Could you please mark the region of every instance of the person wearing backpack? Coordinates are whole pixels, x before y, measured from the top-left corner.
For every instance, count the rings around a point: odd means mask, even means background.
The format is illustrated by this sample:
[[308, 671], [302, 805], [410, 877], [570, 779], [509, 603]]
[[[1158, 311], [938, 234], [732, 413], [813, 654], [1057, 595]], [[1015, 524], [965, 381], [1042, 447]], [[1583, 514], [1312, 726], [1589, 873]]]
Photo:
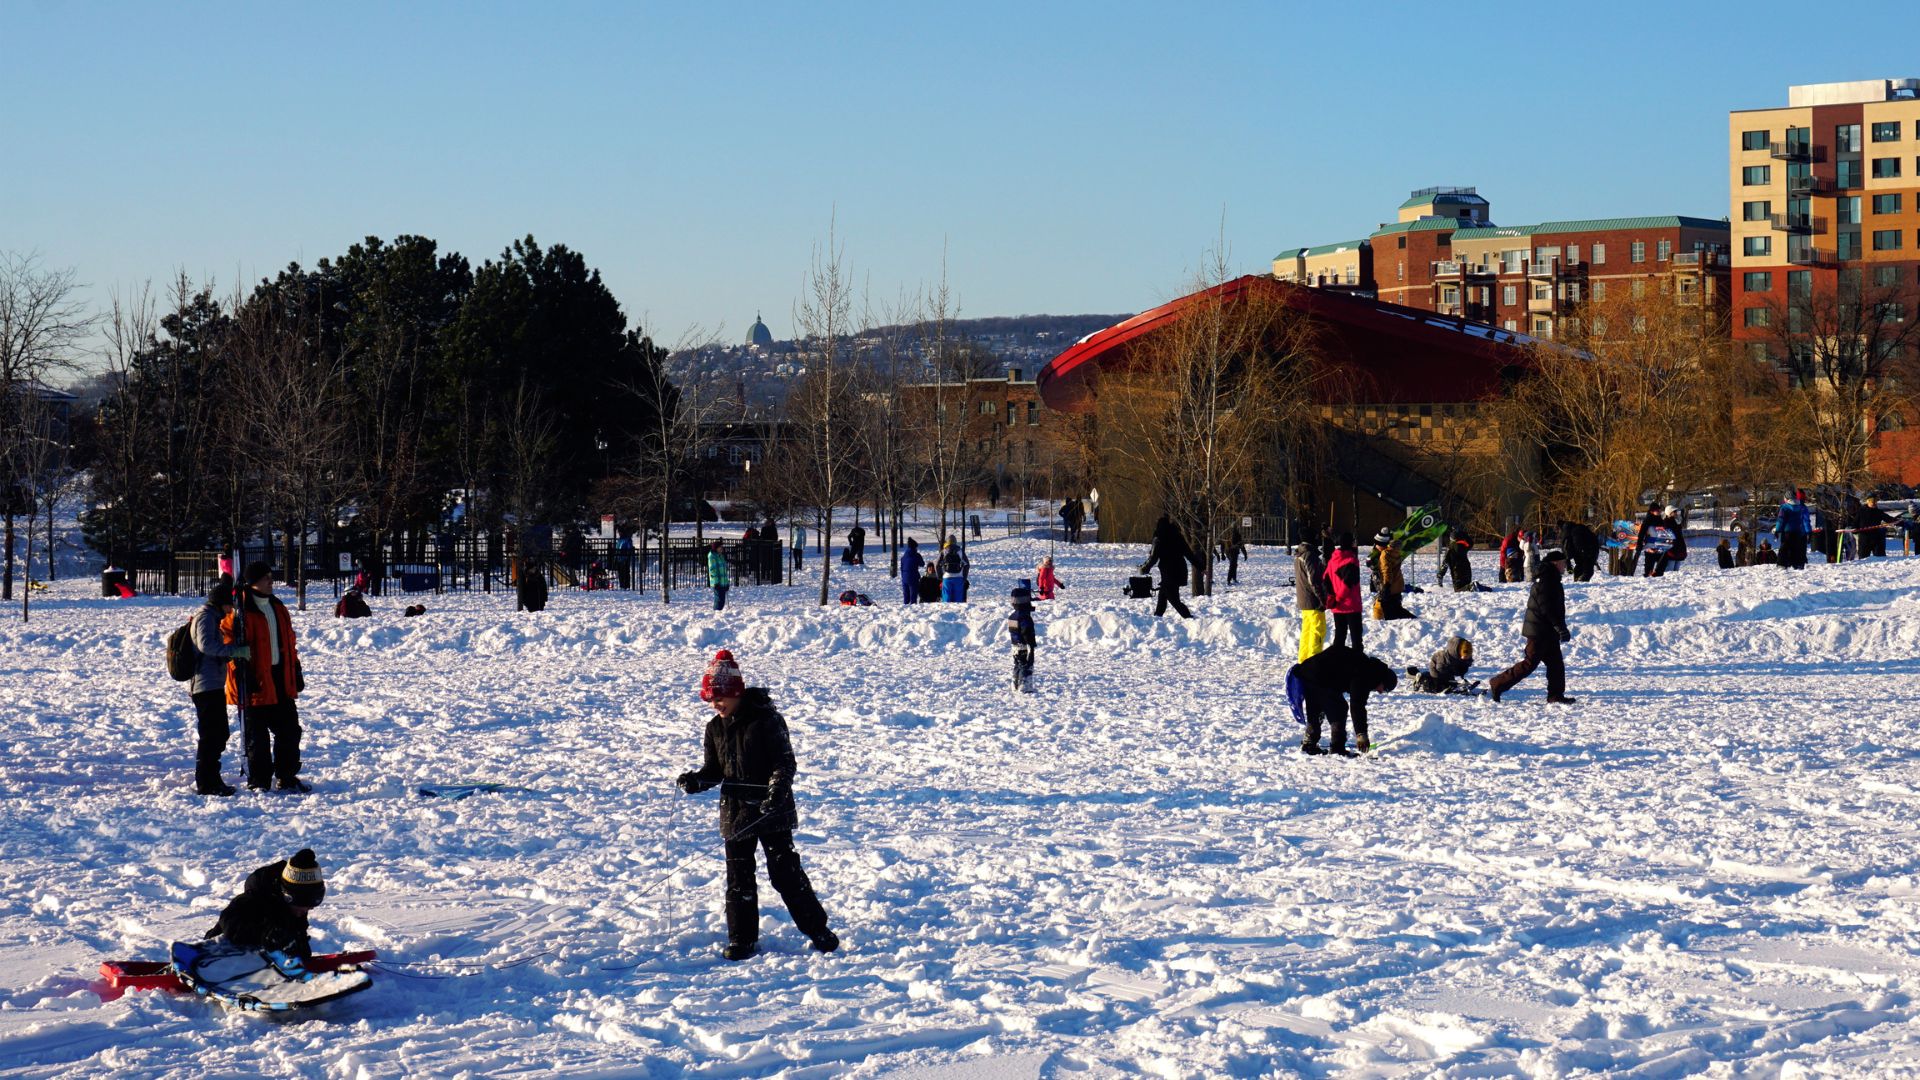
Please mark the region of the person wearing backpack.
[[230, 736], [225, 689], [228, 661], [250, 661], [250, 646], [226, 644], [221, 632], [221, 623], [233, 613], [233, 586], [223, 581], [210, 588], [206, 601], [187, 624], [193, 656], [189, 692], [197, 714], [197, 739], [195, 781], [197, 794], [224, 797], [235, 795], [236, 789], [224, 782], [221, 775], [222, 757]]

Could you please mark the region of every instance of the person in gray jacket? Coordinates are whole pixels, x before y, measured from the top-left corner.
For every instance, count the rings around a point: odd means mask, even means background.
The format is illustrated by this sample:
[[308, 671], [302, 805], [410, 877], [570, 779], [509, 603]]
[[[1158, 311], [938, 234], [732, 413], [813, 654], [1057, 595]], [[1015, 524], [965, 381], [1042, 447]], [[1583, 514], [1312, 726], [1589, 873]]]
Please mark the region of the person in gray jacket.
[[196, 790], [199, 795], [233, 796], [236, 790], [221, 778], [221, 760], [230, 735], [225, 693], [228, 661], [251, 659], [250, 646], [225, 644], [220, 626], [223, 620], [231, 614], [234, 606], [232, 584], [223, 580], [210, 589], [205, 603], [190, 622], [190, 636], [199, 658], [197, 668], [190, 684], [190, 696], [197, 712]]
[[1310, 543], [1302, 543], [1295, 546], [1293, 553], [1297, 605], [1302, 619], [1297, 660], [1304, 661], [1321, 651], [1325, 644], [1327, 623], [1322, 585], [1325, 569], [1318, 553]]

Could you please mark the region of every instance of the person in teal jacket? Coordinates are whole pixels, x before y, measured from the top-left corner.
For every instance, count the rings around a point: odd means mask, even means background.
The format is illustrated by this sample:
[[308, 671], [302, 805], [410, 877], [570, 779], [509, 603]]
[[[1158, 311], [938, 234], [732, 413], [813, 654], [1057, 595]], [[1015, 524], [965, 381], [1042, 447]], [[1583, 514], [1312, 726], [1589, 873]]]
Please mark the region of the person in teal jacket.
[[714, 610], [719, 611], [725, 608], [727, 594], [731, 584], [730, 568], [721, 548], [721, 542], [716, 540], [710, 544], [708, 559], [708, 575], [709, 583], [714, 592]]

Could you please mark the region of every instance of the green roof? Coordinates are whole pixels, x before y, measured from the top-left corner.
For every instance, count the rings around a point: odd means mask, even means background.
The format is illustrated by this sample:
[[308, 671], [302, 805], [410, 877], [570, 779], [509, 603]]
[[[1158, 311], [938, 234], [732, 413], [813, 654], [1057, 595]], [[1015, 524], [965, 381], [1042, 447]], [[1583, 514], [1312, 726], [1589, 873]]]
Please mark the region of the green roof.
[[1368, 241], [1364, 239], [1355, 240], [1309, 247], [1285, 249], [1275, 257], [1275, 261], [1286, 259], [1317, 256], [1336, 253], [1345, 250], [1355, 250], [1368, 245]]
[[1429, 216], [1409, 222], [1397, 222], [1382, 225], [1370, 235], [1375, 237], [1400, 233], [1411, 232], [1449, 230], [1457, 230], [1461, 228], [1461, 219], [1445, 217]]
[[1440, 194], [1410, 197], [1400, 205], [1399, 209], [1409, 209], [1417, 206], [1439, 204], [1487, 205], [1487, 199], [1476, 194], [1461, 194], [1445, 193]]
[[1456, 241], [1466, 241], [1505, 238], [1522, 238], [1533, 234], [1537, 226], [1506, 227], [1486, 226], [1484, 227], [1463, 228], [1456, 231], [1453, 238]]
[[1622, 230], [1672, 228], [1691, 228], [1721, 230], [1730, 230], [1729, 222], [1721, 220], [1669, 215], [1546, 222], [1531, 228], [1534, 234], [1613, 231]]

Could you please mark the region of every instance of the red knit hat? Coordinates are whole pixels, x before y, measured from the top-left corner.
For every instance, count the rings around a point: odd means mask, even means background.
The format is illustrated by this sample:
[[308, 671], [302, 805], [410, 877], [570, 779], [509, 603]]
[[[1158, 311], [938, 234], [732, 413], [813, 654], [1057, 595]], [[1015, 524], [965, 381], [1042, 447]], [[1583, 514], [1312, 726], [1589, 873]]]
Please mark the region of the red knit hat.
[[740, 668], [729, 650], [718, 650], [708, 665], [702, 680], [700, 694], [701, 700], [710, 702], [719, 697], [738, 697], [744, 693], [745, 685]]

